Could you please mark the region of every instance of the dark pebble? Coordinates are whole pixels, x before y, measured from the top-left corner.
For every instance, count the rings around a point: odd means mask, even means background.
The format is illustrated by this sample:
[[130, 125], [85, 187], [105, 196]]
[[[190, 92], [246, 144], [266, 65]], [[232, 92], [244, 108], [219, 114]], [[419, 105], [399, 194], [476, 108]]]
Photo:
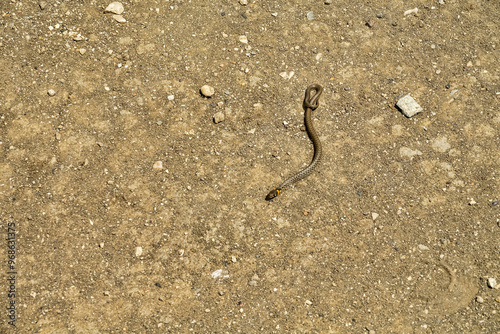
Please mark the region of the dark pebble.
[[221, 16], [225, 16], [225, 12], [221, 12]]
[[499, 202], [496, 200], [492, 202], [493, 207], [494, 206], [498, 205]]
[[449, 89], [451, 87], [450, 84], [448, 84], [444, 87], [447, 89]]

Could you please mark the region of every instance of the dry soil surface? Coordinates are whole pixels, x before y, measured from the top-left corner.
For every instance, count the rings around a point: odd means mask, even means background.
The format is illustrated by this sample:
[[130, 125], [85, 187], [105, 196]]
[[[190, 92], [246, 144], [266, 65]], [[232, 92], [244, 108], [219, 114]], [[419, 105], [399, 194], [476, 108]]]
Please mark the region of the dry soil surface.
[[[105, 12], [108, 2], [92, 0], [52, 1], [4, 0], [0, 1], [0, 185], [2, 245], [1, 332], [37, 333], [474, 333], [497, 333], [500, 326], [500, 290], [487, 282], [500, 281], [500, 121], [499, 0], [392, 1], [324, 1], [134, 0], [123, 1], [124, 11], [119, 18]], [[314, 149], [304, 129], [302, 102], [306, 87], [317, 82], [325, 87], [313, 120], [323, 144], [323, 159], [314, 174], [288, 188], [271, 203], [264, 200], [268, 191], [309, 163]], [[408, 119], [394, 106], [400, 97], [409, 93], [424, 110]], [[216, 89], [211, 99], [199, 94], [203, 84]]]

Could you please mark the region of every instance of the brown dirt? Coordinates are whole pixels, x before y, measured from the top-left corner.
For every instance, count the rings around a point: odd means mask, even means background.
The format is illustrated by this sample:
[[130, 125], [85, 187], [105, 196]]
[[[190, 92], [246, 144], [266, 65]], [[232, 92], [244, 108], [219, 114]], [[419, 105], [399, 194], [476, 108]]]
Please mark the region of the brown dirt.
[[[0, 2], [0, 114], [0, 172], [1, 228], [7, 239], [8, 223], [16, 223], [16, 322], [18, 333], [254, 333], [364, 333], [495, 333], [500, 327], [500, 290], [487, 287], [488, 276], [500, 281], [499, 170], [500, 162], [499, 1], [388, 1], [289, 1], [253, 1], [244, 7], [235, 0], [125, 0], [124, 24], [104, 13], [104, 1], [48, 1], [40, 7], [35, 1], [5, 0]], [[309, 177], [284, 191], [273, 203], [263, 201], [269, 190], [310, 162], [312, 146], [304, 131], [301, 105], [305, 88], [315, 82], [326, 88], [313, 119], [325, 151], [320, 167]], [[425, 111], [408, 120], [394, 107], [399, 96], [410, 93]], [[2, 279], [0, 295], [2, 305], [1, 332], [14, 332], [7, 315], [9, 283]], [[198, 91], [205, 83], [216, 88], [213, 98], [203, 98]], [[7, 242], [0, 250], [7, 277]], [[226, 120], [215, 125], [212, 115], [222, 111]], [[405, 16], [404, 11], [417, 7], [419, 12]], [[155, 161], [162, 161], [163, 169], [153, 169]], [[240, 35], [247, 35], [248, 45], [239, 41]], [[312, 10], [314, 21], [305, 17]]]

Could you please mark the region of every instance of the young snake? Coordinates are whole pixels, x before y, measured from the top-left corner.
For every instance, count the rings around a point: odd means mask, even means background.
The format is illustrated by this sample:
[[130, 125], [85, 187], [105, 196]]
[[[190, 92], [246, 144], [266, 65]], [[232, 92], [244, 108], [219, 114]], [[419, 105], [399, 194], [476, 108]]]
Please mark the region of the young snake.
[[[270, 191], [265, 199], [269, 201], [276, 197], [281, 193], [282, 189], [308, 176], [315, 168], [319, 162], [322, 154], [322, 148], [320, 140], [313, 126], [311, 117], [312, 111], [316, 109], [319, 104], [318, 100], [323, 91], [323, 87], [318, 84], [310, 85], [306, 90], [303, 104], [305, 111], [305, 122], [306, 130], [314, 146], [314, 156], [309, 166], [287, 179], [278, 187]], [[314, 91], [313, 95], [310, 94]]]

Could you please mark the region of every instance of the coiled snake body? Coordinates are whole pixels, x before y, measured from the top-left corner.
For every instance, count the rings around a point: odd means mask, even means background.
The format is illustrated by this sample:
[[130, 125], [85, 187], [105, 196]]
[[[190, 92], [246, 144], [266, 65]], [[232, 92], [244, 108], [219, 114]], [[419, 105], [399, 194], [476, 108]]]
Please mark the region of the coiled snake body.
[[[319, 98], [323, 91], [323, 87], [318, 84], [310, 85], [306, 90], [303, 104], [305, 111], [305, 122], [306, 130], [314, 146], [314, 155], [312, 161], [307, 167], [284, 181], [280, 186], [270, 191], [266, 198], [267, 202], [279, 195], [282, 189], [306, 177], [315, 169], [321, 159], [322, 151], [321, 143], [312, 123], [311, 115], [313, 110], [317, 108], [319, 104]], [[310, 94], [314, 91], [314, 95]]]

